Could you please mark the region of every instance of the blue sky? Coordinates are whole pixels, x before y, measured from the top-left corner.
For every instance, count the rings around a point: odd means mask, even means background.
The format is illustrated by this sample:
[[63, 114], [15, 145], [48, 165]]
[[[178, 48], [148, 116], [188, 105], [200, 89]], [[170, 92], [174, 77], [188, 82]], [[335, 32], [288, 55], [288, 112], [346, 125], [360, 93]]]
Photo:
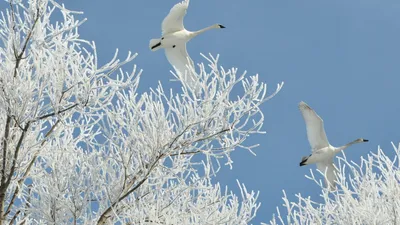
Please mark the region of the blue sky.
[[[192, 40], [187, 46], [189, 54], [197, 62], [202, 61], [199, 52], [220, 54], [222, 67], [238, 67], [240, 71], [247, 70], [250, 75], [259, 73], [261, 81], [268, 83], [272, 91], [278, 82], [285, 81], [285, 86], [277, 96], [263, 105], [262, 109], [266, 117], [264, 128], [268, 134], [251, 137], [246, 142], [250, 144], [259, 143], [260, 147], [256, 149], [256, 157], [245, 151], [233, 152], [234, 169], [224, 168], [216, 180], [236, 190], [236, 178], [246, 184], [248, 189], [259, 190], [262, 205], [253, 224], [258, 224], [262, 221], [267, 222], [276, 211], [276, 206], [281, 205], [282, 189], [295, 201], [294, 194], [301, 192], [303, 196], [310, 196], [317, 199], [320, 192], [318, 186], [303, 176], [316, 166], [298, 167], [301, 157], [310, 154], [310, 147], [306, 137], [305, 125], [297, 106], [300, 101], [306, 101], [324, 120], [328, 138], [332, 145], [339, 146], [360, 137], [370, 139], [368, 143], [356, 145], [346, 150], [348, 159], [359, 162], [360, 156], [366, 156], [368, 152], [377, 150], [379, 144], [390, 156], [393, 152], [390, 142], [400, 141], [398, 130], [400, 106], [397, 87], [400, 81], [400, 2], [392, 0], [342, 0], [330, 1], [310, 0], [306, 1], [268, 0], [239, 1], [235, 0], [191, 0], [189, 9], [185, 19], [185, 27], [189, 30], [195, 30], [217, 23], [223, 24], [227, 29], [207, 32]], [[81, 38], [96, 41], [100, 61], [104, 63], [112, 57], [115, 49], [119, 47], [121, 59], [125, 57], [128, 51], [138, 52], [139, 56], [134, 62], [144, 71], [141, 81], [140, 91], [146, 91], [161, 81], [166, 89], [173, 86], [169, 81], [173, 76], [168, 72], [171, 68], [162, 51], [151, 52], [148, 47], [149, 40], [160, 36], [162, 20], [179, 0], [150, 0], [142, 1], [120, 0], [63, 0], [67, 8], [84, 11], [88, 20], [80, 29]], [[2, 2], [0, 8], [7, 6]]]

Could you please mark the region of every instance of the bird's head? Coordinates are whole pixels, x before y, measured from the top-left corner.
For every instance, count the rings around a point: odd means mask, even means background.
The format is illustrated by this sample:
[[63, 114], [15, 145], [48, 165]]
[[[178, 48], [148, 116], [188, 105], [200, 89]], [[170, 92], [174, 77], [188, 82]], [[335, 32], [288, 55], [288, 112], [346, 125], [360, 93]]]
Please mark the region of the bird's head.
[[358, 142], [362, 143], [360, 142], [368, 142], [369, 140], [361, 138], [359, 138], [358, 141]]

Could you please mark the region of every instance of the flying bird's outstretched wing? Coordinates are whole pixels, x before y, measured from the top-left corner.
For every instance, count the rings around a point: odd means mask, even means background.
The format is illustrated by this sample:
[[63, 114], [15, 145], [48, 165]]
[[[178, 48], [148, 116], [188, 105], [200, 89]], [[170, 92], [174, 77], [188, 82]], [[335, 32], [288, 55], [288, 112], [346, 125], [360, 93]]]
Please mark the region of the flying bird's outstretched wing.
[[329, 146], [329, 143], [324, 129], [324, 125], [323, 120], [319, 117], [315, 111], [304, 102], [303, 101], [299, 103], [299, 108], [305, 121], [308, 139], [311, 146], [313, 152], [314, 151]]
[[322, 162], [316, 163], [317, 167], [317, 169], [321, 171], [324, 175], [325, 173], [325, 181], [326, 187], [329, 187], [329, 190], [333, 191], [336, 187], [336, 174], [335, 176], [336, 169], [334, 166], [333, 161], [331, 162], [326, 162], [328, 163]]
[[183, 20], [183, 19], [186, 14], [189, 3], [189, 0], [185, 0], [179, 3], [178, 3], [171, 9], [169, 13], [165, 18], [162, 23], [162, 35], [169, 33], [171, 33], [182, 30], [184, 29]]
[[198, 82], [197, 77], [187, 68], [189, 67], [194, 68], [194, 64], [187, 52], [185, 43], [183, 43], [183, 44], [175, 46], [175, 48], [165, 48], [165, 53], [167, 58], [169, 62], [175, 70], [177, 74], [181, 74], [179, 75], [184, 79], [186, 83], [192, 90], [197, 92], [199, 87], [198, 86]]

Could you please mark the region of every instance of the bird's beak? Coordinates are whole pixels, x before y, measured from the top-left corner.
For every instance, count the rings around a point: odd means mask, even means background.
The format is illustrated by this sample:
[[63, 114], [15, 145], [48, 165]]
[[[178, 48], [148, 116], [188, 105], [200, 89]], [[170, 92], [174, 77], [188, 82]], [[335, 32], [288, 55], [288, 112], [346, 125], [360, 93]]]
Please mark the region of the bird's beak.
[[227, 28], [224, 26], [219, 24], [219, 27], [222, 28]]
[[363, 138], [363, 142], [368, 142], [370, 140], [364, 139]]

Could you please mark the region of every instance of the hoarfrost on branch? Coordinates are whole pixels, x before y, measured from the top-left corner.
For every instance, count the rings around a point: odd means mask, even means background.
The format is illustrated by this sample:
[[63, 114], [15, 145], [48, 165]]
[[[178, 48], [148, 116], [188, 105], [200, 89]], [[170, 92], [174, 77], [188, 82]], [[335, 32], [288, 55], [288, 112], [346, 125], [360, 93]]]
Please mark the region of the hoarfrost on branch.
[[[121, 67], [135, 58], [136, 54], [129, 54], [122, 62], [117, 58], [118, 50], [112, 59], [104, 65], [99, 65], [95, 44], [79, 38], [78, 27], [83, 22], [74, 17], [80, 13], [69, 10], [52, 0], [31, 0], [26, 3], [11, 1], [8, 8], [2, 11], [0, 21], [0, 132], [1, 136], [0, 167], [0, 224], [113, 224], [119, 222], [126, 224], [246, 224], [254, 217], [259, 206], [257, 202], [258, 193], [247, 190], [245, 186], [238, 182], [241, 192], [239, 196], [211, 182], [222, 163], [233, 165], [230, 155], [233, 150], [241, 148], [251, 151], [256, 145], [247, 145], [243, 142], [250, 135], [260, 133], [264, 119], [259, 106], [277, 93], [284, 83], [279, 84], [276, 90], [268, 97], [266, 84], [259, 82], [257, 75], [247, 77], [234, 68], [228, 70], [218, 66], [218, 57], [204, 56], [208, 65], [198, 64], [197, 75], [201, 84], [201, 95], [194, 95], [184, 82], [180, 92], [164, 91], [161, 84], [156, 88], [144, 93], [137, 93], [141, 71], [135, 65], [130, 73], [123, 72]], [[234, 97], [232, 90], [241, 86], [241, 96]], [[57, 13], [62, 21], [55, 22], [50, 20]]]

